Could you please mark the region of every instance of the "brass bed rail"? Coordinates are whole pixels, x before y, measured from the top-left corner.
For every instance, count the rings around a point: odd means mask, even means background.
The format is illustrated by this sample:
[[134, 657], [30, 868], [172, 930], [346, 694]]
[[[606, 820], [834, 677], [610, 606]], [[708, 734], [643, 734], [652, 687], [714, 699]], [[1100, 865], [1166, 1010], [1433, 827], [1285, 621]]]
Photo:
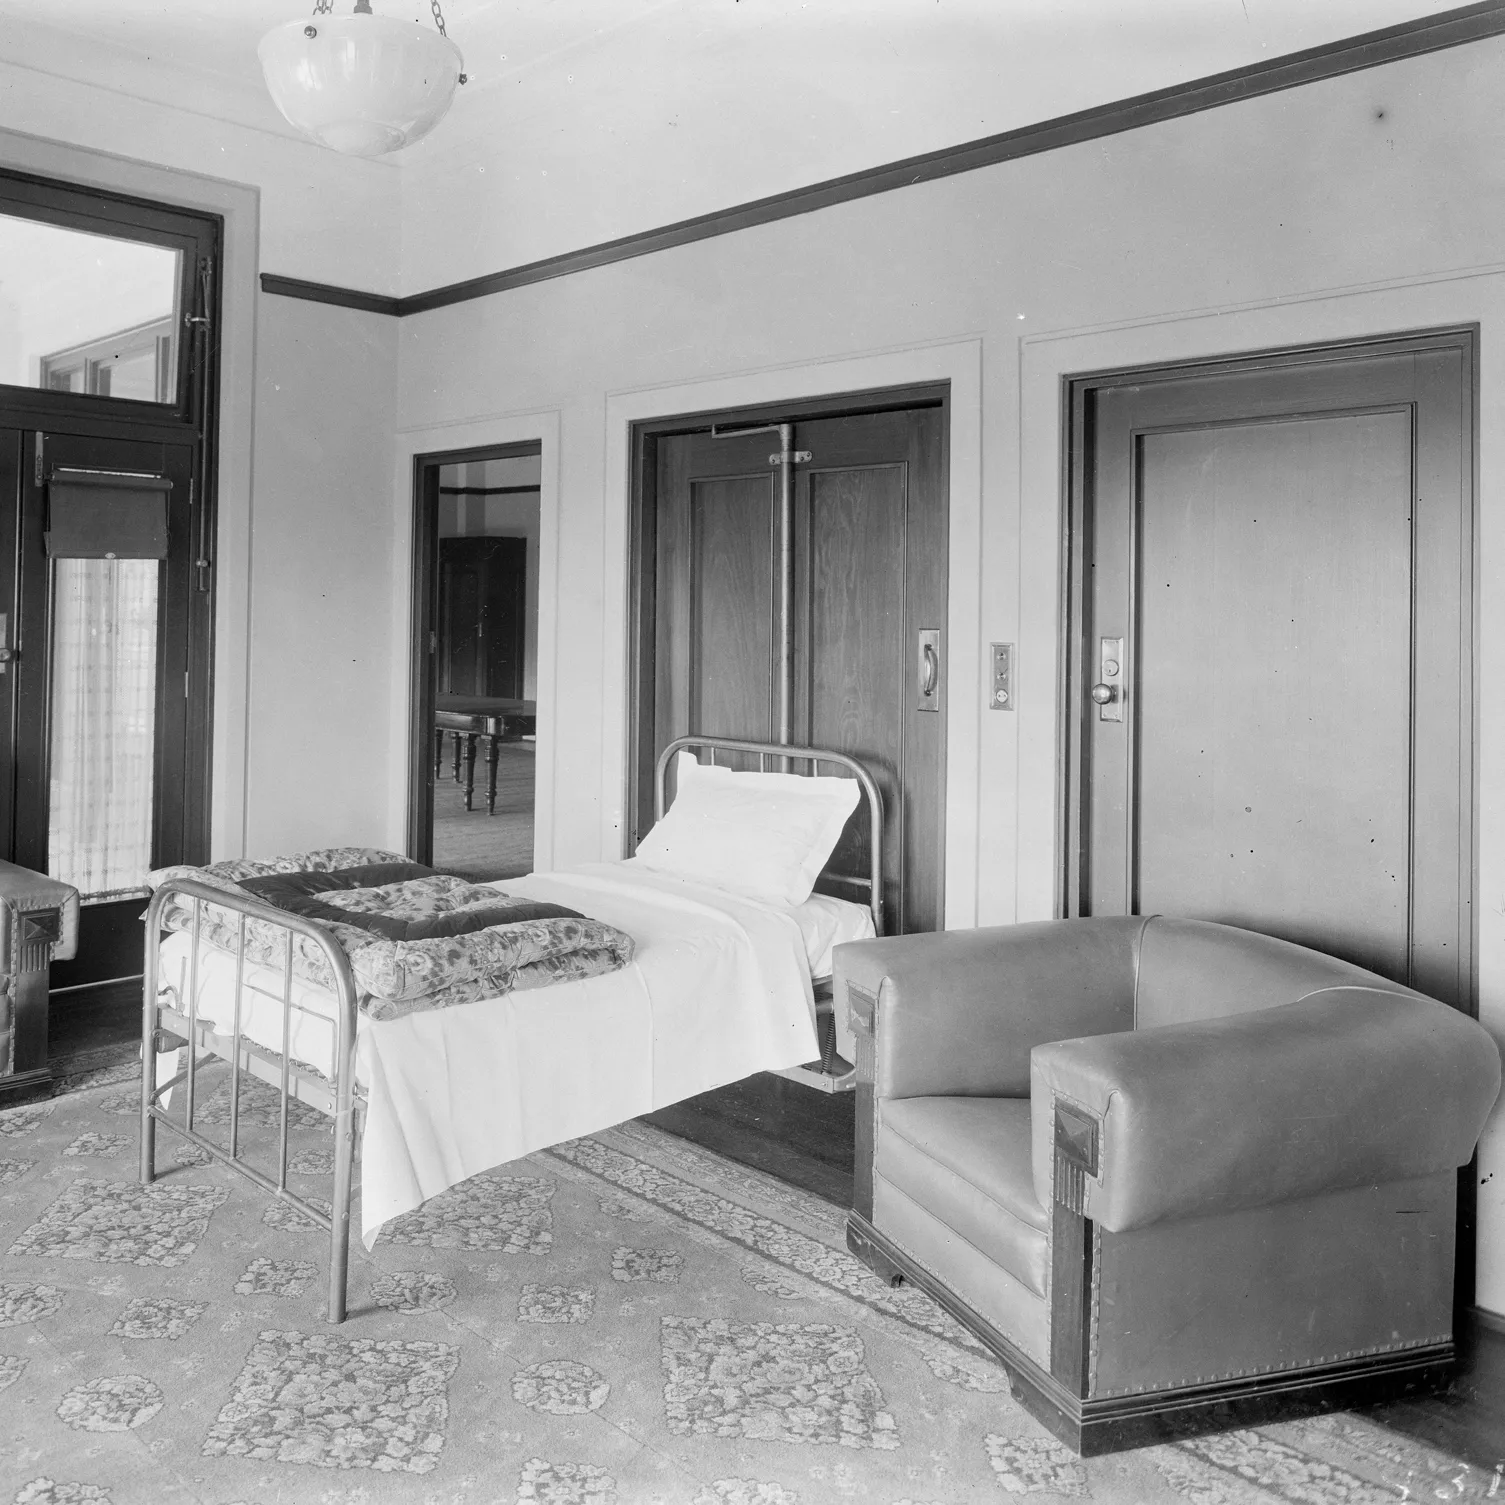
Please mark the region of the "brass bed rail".
[[[190, 879], [170, 879], [155, 891], [147, 912], [143, 985], [140, 1177], [144, 1185], [155, 1180], [155, 1129], [159, 1122], [289, 1205], [331, 1237], [327, 1320], [338, 1324], [345, 1318], [356, 1119], [355, 1053], [358, 992], [348, 959], [336, 941], [316, 923], [250, 898]], [[311, 1013], [293, 1000], [293, 947], [297, 935], [315, 943], [327, 960], [334, 982], [335, 1072], [330, 1079], [291, 1060], [293, 1012]], [[294, 1099], [332, 1116], [335, 1142], [332, 1205], [329, 1217], [287, 1188], [289, 1105]], [[199, 965], [206, 908], [212, 907], [238, 915], [232, 1029], [228, 1036], [198, 1015]], [[275, 1178], [255, 1168], [241, 1157], [239, 1125], [241, 1071], [279, 1088], [278, 1154]], [[227, 1059], [230, 1065], [229, 1146], [218, 1145], [193, 1127], [200, 1056]], [[174, 897], [192, 902], [186, 1000], [171, 984], [164, 990], [177, 996], [177, 1007], [162, 1002], [160, 953], [163, 910]], [[247, 923], [252, 919], [271, 925], [283, 933], [280, 999], [246, 980]], [[243, 1032], [243, 1003], [248, 990], [281, 1002], [282, 1014], [281, 1052], [250, 1040]], [[166, 1034], [184, 1040], [188, 1064], [165, 1084], [157, 1082], [157, 1054]], [[160, 1099], [181, 1085], [185, 1096], [182, 1122], [169, 1115]]]

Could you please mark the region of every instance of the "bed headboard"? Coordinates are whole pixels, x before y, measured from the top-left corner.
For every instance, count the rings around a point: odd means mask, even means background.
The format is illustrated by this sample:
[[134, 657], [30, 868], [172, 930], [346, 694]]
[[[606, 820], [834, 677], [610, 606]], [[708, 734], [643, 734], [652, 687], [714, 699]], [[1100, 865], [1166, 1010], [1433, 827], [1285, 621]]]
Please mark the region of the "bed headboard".
[[866, 878], [843, 874], [840, 881], [867, 888], [876, 935], [883, 936], [882, 841], [883, 814], [881, 792], [865, 767], [852, 756], [831, 750], [701, 735], [675, 737], [660, 753], [655, 768], [654, 795], [655, 820], [662, 819], [666, 806], [666, 782], [668, 770], [679, 750], [709, 749], [713, 766], [718, 752], [757, 755], [760, 771], [795, 772], [794, 764], [804, 763], [810, 776], [818, 776], [821, 764], [836, 766], [851, 772], [859, 784], [868, 811], [870, 872]]

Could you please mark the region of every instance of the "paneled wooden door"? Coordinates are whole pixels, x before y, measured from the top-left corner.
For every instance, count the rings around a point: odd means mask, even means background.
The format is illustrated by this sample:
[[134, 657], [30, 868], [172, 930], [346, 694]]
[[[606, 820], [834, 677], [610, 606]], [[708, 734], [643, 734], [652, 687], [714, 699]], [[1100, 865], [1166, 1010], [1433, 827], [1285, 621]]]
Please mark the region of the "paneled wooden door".
[[1079, 738], [1069, 815], [1068, 913], [1163, 913], [1235, 923], [1333, 953], [1467, 1009], [1472, 1005], [1472, 674], [1473, 346], [1467, 332], [1078, 384], [1074, 396], [1078, 487], [1071, 698]]
[[[791, 530], [791, 742], [840, 750], [861, 759], [877, 778], [885, 804], [885, 914], [889, 932], [930, 930], [942, 924], [947, 540], [946, 414], [943, 405], [796, 421], [791, 448], [805, 458], [795, 465]], [[776, 741], [778, 730], [780, 575], [784, 553], [778, 502], [777, 431], [718, 438], [705, 430], [657, 436], [639, 540], [642, 595], [637, 683], [638, 747], [634, 839], [652, 823], [651, 774], [656, 752], [675, 736], [693, 732]], [[866, 838], [854, 822], [832, 862], [833, 871], [855, 875], [867, 871]], [[932, 670], [921, 646], [921, 633], [935, 633], [934, 694], [918, 693]], [[730, 415], [718, 427], [759, 421]], [[841, 896], [865, 901], [866, 893], [853, 887]]]

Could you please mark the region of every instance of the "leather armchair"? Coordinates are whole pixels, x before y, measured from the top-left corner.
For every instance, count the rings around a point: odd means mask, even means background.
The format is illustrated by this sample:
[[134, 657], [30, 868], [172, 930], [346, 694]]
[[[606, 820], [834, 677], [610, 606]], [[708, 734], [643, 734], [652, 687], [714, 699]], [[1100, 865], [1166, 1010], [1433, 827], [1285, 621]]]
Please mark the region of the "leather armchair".
[[52, 960], [69, 960], [75, 955], [81, 902], [75, 887], [10, 863], [0, 861], [0, 1090], [47, 1080], [48, 969]]
[[1451, 1368], [1457, 1168], [1468, 1161], [1500, 1086], [1500, 1054], [1490, 1035], [1466, 1015], [1358, 967], [1270, 937], [1207, 922], [1138, 917], [1073, 920], [851, 943], [835, 950], [836, 1007], [848, 1009], [857, 1044], [857, 1178], [848, 1245], [883, 1275], [923, 1285], [993, 1349], [1008, 1369], [1018, 1398], [1070, 1445], [1087, 1454], [1308, 1408], [1346, 1405], [1440, 1382]]

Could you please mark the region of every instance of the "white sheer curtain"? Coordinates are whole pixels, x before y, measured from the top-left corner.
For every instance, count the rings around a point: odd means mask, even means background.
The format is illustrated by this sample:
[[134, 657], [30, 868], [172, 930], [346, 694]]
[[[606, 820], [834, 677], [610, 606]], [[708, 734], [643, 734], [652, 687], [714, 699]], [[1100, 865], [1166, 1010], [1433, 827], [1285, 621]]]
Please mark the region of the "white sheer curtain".
[[86, 898], [142, 891], [151, 863], [155, 736], [159, 560], [153, 559], [60, 559], [55, 559], [50, 748], [49, 874], [78, 888]]

